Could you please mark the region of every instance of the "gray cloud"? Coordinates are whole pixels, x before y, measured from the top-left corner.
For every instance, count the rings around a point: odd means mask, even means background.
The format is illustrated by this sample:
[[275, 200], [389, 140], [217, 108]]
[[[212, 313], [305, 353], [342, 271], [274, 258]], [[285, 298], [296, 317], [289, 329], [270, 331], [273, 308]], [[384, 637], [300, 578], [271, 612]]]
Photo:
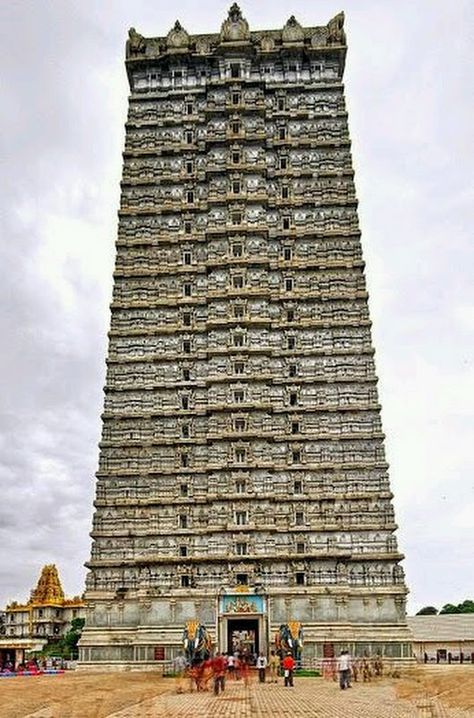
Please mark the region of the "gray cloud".
[[[230, 3], [208, 0], [205, 5], [183, 0], [178, 8], [155, 2], [49, 0], [45, 2], [23, 1], [0, 4], [2, 59], [1, 203], [0, 366], [0, 546], [0, 601], [26, 597], [44, 562], [57, 562], [68, 593], [83, 591], [83, 562], [87, 560], [105, 367], [106, 341], [127, 88], [122, 61], [127, 28], [132, 24], [146, 35], [165, 34], [178, 16], [190, 31], [216, 30]], [[413, 606], [461, 600], [473, 592], [470, 541], [474, 511], [472, 442], [473, 336], [472, 253], [471, 116], [469, 103], [472, 5], [465, 0], [450, 4], [440, 0], [388, 3], [365, 0], [345, 0], [349, 46], [346, 81], [363, 236], [391, 475]], [[291, 11], [305, 24], [324, 23], [341, 8], [334, 0], [322, 0], [317, 8], [302, 0], [294, 0], [290, 9], [283, 2], [241, 3], [253, 28], [282, 25]]]

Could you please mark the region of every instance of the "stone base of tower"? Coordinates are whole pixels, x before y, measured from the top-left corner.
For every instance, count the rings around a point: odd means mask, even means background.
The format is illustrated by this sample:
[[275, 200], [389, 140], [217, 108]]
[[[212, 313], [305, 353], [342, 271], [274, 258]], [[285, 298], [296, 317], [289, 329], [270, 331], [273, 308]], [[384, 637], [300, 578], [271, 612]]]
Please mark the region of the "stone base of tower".
[[262, 651], [266, 654], [275, 647], [275, 637], [281, 625], [294, 620], [302, 624], [304, 632], [303, 664], [311, 665], [322, 659], [337, 656], [344, 647], [354, 656], [379, 655], [392, 663], [409, 663], [413, 660], [412, 637], [401, 609], [400, 595], [391, 587], [369, 593], [365, 590], [348, 594], [330, 589], [316, 591], [288, 589], [270, 591], [252, 590], [244, 593], [235, 589], [222, 590], [213, 596], [194, 593], [147, 597], [137, 595], [117, 598], [95, 595], [88, 595], [89, 606], [86, 626], [79, 645], [79, 670], [161, 670], [183, 650], [183, 631], [187, 621], [198, 621], [205, 626], [211, 635], [215, 649], [228, 653], [234, 651], [237, 640], [251, 653]]

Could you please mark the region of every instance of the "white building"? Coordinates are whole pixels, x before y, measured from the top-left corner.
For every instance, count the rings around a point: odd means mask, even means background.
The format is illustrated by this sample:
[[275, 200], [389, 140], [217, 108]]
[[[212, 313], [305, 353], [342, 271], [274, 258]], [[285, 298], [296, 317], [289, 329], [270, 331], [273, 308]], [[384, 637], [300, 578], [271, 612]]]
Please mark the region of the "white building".
[[416, 658], [419, 662], [442, 663], [474, 663], [474, 614], [444, 614], [440, 615], [414, 616], [407, 619], [409, 627], [413, 634], [413, 650]]

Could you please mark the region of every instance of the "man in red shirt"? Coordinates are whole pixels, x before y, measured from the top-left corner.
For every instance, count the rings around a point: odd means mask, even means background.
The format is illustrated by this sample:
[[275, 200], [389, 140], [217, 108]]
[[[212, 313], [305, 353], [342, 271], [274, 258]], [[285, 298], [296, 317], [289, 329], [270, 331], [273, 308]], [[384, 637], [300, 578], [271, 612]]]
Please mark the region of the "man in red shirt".
[[282, 666], [284, 671], [284, 683], [285, 687], [293, 687], [293, 674], [296, 664], [291, 652], [287, 652], [287, 653], [282, 662]]
[[225, 688], [225, 675], [227, 664], [225, 656], [218, 652], [215, 656], [212, 661], [212, 667], [214, 679], [214, 693], [217, 697], [219, 691], [223, 692]]

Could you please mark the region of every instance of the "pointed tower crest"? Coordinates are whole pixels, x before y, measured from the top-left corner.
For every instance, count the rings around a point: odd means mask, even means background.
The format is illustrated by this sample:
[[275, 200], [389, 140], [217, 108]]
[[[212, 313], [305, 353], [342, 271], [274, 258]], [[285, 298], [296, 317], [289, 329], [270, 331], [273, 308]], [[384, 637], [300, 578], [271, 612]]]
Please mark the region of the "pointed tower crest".
[[55, 603], [56, 604], [62, 604], [65, 599], [57, 568], [54, 564], [49, 565], [45, 565], [42, 570], [36, 588], [32, 590], [31, 594], [30, 603], [41, 604]]
[[189, 45], [189, 35], [178, 20], [176, 20], [175, 24], [168, 34], [167, 37], [167, 44], [168, 48], [172, 48], [176, 49], [187, 48]]
[[304, 32], [302, 27], [293, 14], [288, 20], [284, 27], [282, 31], [282, 39], [284, 43], [296, 42], [300, 42], [304, 40]]
[[239, 6], [235, 2], [229, 10], [228, 17], [223, 23], [221, 27], [221, 31], [220, 35], [221, 41], [238, 41], [249, 40], [250, 36], [249, 25], [247, 21], [243, 16]]

